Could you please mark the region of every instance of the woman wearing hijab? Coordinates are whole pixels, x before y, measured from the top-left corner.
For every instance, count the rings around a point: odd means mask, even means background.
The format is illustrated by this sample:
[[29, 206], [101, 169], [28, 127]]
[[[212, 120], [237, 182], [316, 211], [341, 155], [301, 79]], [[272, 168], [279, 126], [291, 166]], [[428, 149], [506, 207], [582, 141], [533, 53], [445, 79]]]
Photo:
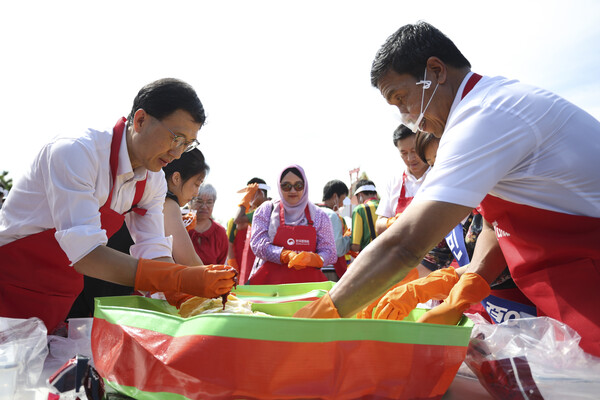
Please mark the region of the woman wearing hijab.
[[308, 183], [303, 169], [297, 165], [291, 165], [283, 170], [279, 179], [279, 188], [280, 200], [264, 202], [254, 213], [250, 245], [257, 258], [247, 284], [274, 284], [327, 281], [326, 277], [321, 271], [321, 266], [333, 264], [337, 258], [335, 243], [332, 226], [327, 214], [308, 200]]

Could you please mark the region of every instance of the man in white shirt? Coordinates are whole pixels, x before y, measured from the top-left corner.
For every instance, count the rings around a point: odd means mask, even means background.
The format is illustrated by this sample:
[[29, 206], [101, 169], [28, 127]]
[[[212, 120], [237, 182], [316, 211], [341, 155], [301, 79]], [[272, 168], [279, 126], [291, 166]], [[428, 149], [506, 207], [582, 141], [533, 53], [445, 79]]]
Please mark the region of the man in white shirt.
[[[405, 124], [441, 138], [435, 164], [414, 200], [397, 221], [354, 261], [353, 266], [329, 294], [299, 312], [297, 316], [320, 317], [349, 316], [379, 296], [416, 266], [425, 253], [479, 204], [485, 221], [469, 267], [453, 285], [445, 302], [423, 315], [421, 322], [455, 324], [464, 310], [489, 295], [489, 285], [507, 264], [517, 286], [537, 307], [538, 315], [546, 315], [567, 324], [581, 335], [581, 348], [596, 356], [600, 356], [600, 291], [600, 173], [600, 123], [589, 114], [553, 93], [503, 78], [482, 77], [470, 71], [470, 64], [450, 39], [434, 27], [424, 22], [402, 27], [388, 39], [377, 54], [371, 72], [372, 84], [378, 88], [389, 104], [398, 107]], [[394, 308], [405, 303], [408, 298], [395, 288], [383, 297], [380, 306]]]
[[[227, 292], [232, 286], [234, 273], [225, 268], [209, 266], [189, 267], [174, 264], [171, 255], [171, 238], [165, 238], [162, 211], [167, 185], [161, 168], [197, 145], [196, 136], [205, 119], [204, 109], [193, 88], [184, 82], [174, 79], [161, 79], [143, 87], [134, 100], [128, 119], [121, 118], [113, 128], [105, 131], [89, 129], [81, 136], [58, 137], [44, 146], [22, 178], [16, 182], [0, 214], [0, 316], [17, 318], [40, 317], [51, 333], [65, 318], [73, 301], [82, 289], [84, 275], [148, 291], [181, 292], [207, 297], [215, 297]], [[125, 219], [135, 243], [131, 248], [131, 256], [106, 247], [107, 239], [120, 228]]]

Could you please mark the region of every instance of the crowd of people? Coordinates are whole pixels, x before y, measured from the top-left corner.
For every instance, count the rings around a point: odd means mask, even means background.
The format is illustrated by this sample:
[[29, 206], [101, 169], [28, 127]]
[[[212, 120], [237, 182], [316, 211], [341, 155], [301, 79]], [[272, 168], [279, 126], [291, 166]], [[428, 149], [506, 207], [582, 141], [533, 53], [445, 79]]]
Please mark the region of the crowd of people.
[[[251, 178], [240, 191], [240, 204], [231, 206], [231, 219], [224, 228], [211, 215], [218, 195], [215, 186], [204, 182], [209, 168], [195, 138], [206, 120], [203, 105], [190, 85], [175, 79], [161, 79], [142, 87], [129, 114], [108, 131], [90, 130], [78, 135], [56, 138], [42, 149], [23, 178], [15, 182], [0, 213], [0, 316], [22, 318], [38, 316], [52, 333], [69, 316], [90, 316], [94, 297], [115, 294], [162, 293], [171, 304], [179, 305], [190, 296], [215, 297], [229, 292], [235, 283], [254, 285], [338, 280], [331, 292], [297, 312], [296, 317], [335, 318], [347, 317], [401, 319], [420, 302], [438, 301], [418, 322], [455, 324], [467, 308], [486, 315], [495, 322], [523, 316], [547, 315], [568, 324], [583, 337], [581, 344], [585, 351], [600, 357], [600, 317], [596, 287], [600, 284], [600, 179], [600, 123], [584, 111], [549, 92], [503, 78], [478, 75], [452, 41], [433, 26], [422, 22], [404, 26], [387, 39], [372, 63], [371, 82], [388, 103], [398, 108], [404, 122], [391, 134], [402, 161], [389, 164], [390, 175], [378, 189], [372, 180], [362, 179], [348, 186], [334, 177], [324, 186], [321, 204], [309, 201], [309, 179], [301, 165], [284, 165], [274, 185], [279, 196], [269, 197], [270, 186], [261, 178]], [[338, 214], [349, 196], [355, 199], [350, 225]]]

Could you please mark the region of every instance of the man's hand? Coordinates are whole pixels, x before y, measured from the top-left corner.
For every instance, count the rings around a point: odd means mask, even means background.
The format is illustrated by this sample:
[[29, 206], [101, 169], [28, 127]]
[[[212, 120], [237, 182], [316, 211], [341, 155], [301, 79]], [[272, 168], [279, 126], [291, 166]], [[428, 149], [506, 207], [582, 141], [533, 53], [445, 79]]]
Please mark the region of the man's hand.
[[214, 298], [229, 292], [234, 284], [234, 278], [237, 272], [232, 267], [223, 265], [207, 265], [190, 267], [166, 262], [144, 259], [139, 259], [138, 264], [135, 281], [135, 290], [170, 292], [169, 291], [184, 293], [207, 298]]
[[237, 206], [244, 207], [246, 213], [247, 213], [254, 198], [256, 194], [259, 189], [259, 187], [258, 183], [254, 183], [249, 185], [245, 188], [245, 193], [241, 201]]
[[458, 282], [459, 278], [453, 267], [450, 267], [434, 271], [426, 277], [418, 279], [398, 287], [388, 292], [380, 301], [375, 312], [374, 318], [381, 319], [402, 320], [416, 307], [418, 303], [423, 303], [431, 299], [441, 300], [446, 298], [454, 285]]

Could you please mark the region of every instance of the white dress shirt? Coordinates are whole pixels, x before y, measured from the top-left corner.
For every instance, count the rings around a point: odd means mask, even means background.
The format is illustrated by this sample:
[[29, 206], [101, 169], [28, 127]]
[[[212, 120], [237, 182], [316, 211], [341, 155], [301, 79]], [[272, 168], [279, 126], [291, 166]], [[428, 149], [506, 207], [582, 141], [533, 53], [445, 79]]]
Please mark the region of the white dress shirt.
[[[105, 131], [89, 129], [81, 136], [71, 137], [59, 137], [43, 147], [25, 174], [13, 187], [0, 213], [0, 246], [21, 238], [50, 229], [56, 228], [55, 238], [72, 263], [77, 262], [98, 246], [107, 244], [106, 231], [101, 228], [99, 208], [104, 205], [112, 188], [109, 158], [111, 148], [112, 128]], [[110, 209], [120, 213], [126, 212], [132, 205], [136, 183], [148, 175], [144, 193], [137, 206], [147, 210], [146, 216], [141, 216], [133, 212], [128, 213], [125, 220], [135, 244], [130, 251], [135, 258], [171, 257], [172, 239], [164, 237], [164, 221], [162, 212], [166, 191], [166, 182], [163, 171], [151, 172], [141, 167], [133, 170], [129, 159], [125, 134], [124, 133], [119, 153], [119, 165]]]
[[390, 218], [396, 215], [395, 211], [397, 206], [399, 197], [402, 189], [403, 179], [403, 173], [406, 172], [405, 193], [405, 197], [414, 197], [431, 168], [428, 168], [426, 172], [418, 179], [408, 171], [405, 166], [405, 170], [395, 174], [386, 184], [383, 191], [378, 192], [381, 196], [379, 204], [376, 211], [376, 215], [383, 217]]

